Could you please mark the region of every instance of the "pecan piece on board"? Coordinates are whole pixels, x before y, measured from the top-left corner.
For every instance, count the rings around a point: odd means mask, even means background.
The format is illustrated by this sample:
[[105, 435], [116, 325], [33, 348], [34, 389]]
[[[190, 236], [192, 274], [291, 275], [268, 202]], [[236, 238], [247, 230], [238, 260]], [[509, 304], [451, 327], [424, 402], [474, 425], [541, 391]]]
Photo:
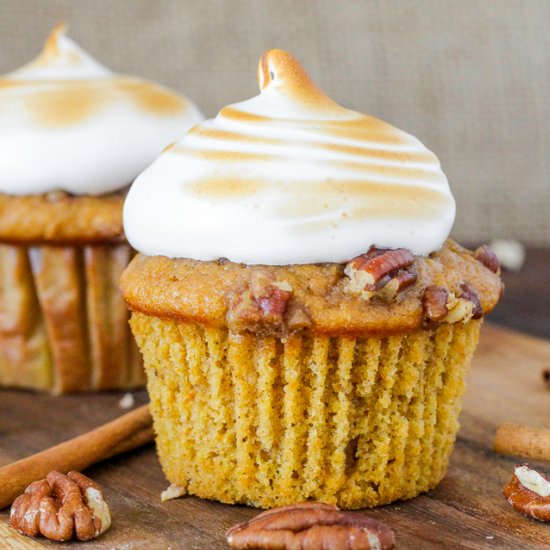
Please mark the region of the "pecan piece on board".
[[383, 523], [361, 513], [343, 511], [335, 506], [316, 502], [307, 502], [273, 509], [262, 513], [251, 520], [234, 526], [227, 531], [227, 539], [230, 546], [235, 549], [292, 550], [315, 550], [323, 548], [334, 550], [367, 550], [372, 549], [385, 550], [393, 548], [395, 542], [393, 532]]
[[83, 541], [92, 539], [97, 537], [109, 528], [111, 521], [110, 512], [100, 487], [92, 480], [78, 472], [69, 472], [66, 476], [53, 470], [42, 480], [34, 482], [13, 502], [10, 512], [9, 524], [23, 535], [32, 536], [41, 535], [51, 540], [66, 541], [73, 539]]
[[531, 468], [527, 465], [522, 465], [515, 468], [513, 476], [509, 484], [504, 487], [503, 492], [508, 501], [513, 508], [527, 516], [538, 520], [546, 522], [550, 521], [550, 480], [544, 475]]

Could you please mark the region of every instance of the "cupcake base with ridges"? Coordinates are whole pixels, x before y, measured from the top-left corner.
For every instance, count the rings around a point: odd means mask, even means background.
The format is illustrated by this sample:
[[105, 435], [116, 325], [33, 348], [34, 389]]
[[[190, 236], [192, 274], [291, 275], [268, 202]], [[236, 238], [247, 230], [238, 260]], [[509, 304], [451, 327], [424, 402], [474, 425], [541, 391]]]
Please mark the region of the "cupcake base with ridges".
[[144, 385], [145, 379], [142, 362], [128, 327], [128, 312], [118, 293], [118, 278], [131, 258], [132, 250], [127, 244], [111, 244], [56, 246], [28, 246], [0, 243], [0, 386], [45, 391], [57, 394], [92, 390], [127, 389]]
[[477, 343], [481, 320], [417, 330], [405, 335], [360, 338], [316, 335], [305, 331], [284, 337], [258, 335], [134, 313], [130, 322], [145, 361], [160, 460], [168, 480], [196, 496], [232, 503], [243, 503], [266, 508], [312, 499], [333, 503], [349, 509], [379, 505], [413, 497], [436, 486], [445, 473], [458, 427], [458, 416], [465, 375]]

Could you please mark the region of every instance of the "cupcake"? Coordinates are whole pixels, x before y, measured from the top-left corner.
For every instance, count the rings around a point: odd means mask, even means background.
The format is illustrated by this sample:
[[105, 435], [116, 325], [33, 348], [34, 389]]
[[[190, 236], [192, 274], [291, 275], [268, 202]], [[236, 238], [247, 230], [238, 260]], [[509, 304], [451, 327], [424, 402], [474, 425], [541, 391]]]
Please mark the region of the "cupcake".
[[476, 346], [483, 315], [495, 307], [501, 292], [498, 264], [488, 247], [469, 252], [448, 238], [455, 214], [455, 203], [437, 158], [417, 139], [384, 122], [341, 107], [319, 90], [294, 58], [284, 51], [270, 50], [263, 56], [257, 69], [261, 93], [254, 98], [223, 108], [215, 119], [201, 123], [157, 159], [132, 185], [124, 206], [124, 226], [129, 241], [139, 252], [122, 275], [121, 291], [132, 312], [131, 326], [144, 358], [160, 462], [169, 481], [191, 494], [228, 503], [242, 503], [267, 508], [313, 499], [348, 508], [370, 507], [412, 497], [435, 487], [444, 475], [456, 435], [464, 377]]
[[0, 78], [0, 313], [0, 385], [59, 393], [143, 386], [145, 379], [140, 357], [129, 330], [127, 309], [118, 293], [118, 280], [133, 253], [124, 236], [122, 225], [122, 206], [128, 185], [168, 145], [201, 119], [199, 111], [185, 98], [166, 88], [142, 79], [116, 75], [95, 61], [64, 34], [63, 26], [59, 26], [51, 33], [41, 54], [29, 64]]

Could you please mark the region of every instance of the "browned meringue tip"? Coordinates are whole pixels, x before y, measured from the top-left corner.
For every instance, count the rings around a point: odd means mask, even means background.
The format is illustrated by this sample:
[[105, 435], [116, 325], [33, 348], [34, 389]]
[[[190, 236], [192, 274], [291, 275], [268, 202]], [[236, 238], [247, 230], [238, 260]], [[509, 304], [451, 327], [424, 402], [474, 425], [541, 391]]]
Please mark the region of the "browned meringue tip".
[[64, 21], [57, 23], [50, 33], [48, 37], [45, 42], [43, 49], [40, 56], [46, 58], [50, 58], [59, 55], [59, 37], [67, 32], [68, 26]]
[[318, 88], [298, 60], [288, 52], [280, 49], [270, 49], [263, 54], [258, 65], [258, 81], [261, 93], [271, 86], [276, 86], [278, 90], [293, 98], [309, 104], [313, 107], [340, 111], [344, 109], [336, 103]]

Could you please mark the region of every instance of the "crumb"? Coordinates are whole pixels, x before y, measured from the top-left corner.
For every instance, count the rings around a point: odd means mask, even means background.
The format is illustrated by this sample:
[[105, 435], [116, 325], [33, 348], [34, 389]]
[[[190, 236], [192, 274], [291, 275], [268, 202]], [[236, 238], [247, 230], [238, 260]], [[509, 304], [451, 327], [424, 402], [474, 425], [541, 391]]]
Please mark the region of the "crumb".
[[123, 409], [127, 409], [131, 408], [135, 405], [135, 401], [134, 396], [130, 393], [126, 393], [120, 400], [118, 404], [119, 408]]
[[512, 271], [519, 271], [523, 265], [526, 253], [525, 250], [525, 246], [520, 242], [510, 239], [494, 239], [489, 245], [498, 257], [500, 263], [503, 268]]
[[168, 488], [161, 493], [161, 501], [165, 501], [173, 499], [178, 498], [186, 494], [186, 490], [172, 483]]

